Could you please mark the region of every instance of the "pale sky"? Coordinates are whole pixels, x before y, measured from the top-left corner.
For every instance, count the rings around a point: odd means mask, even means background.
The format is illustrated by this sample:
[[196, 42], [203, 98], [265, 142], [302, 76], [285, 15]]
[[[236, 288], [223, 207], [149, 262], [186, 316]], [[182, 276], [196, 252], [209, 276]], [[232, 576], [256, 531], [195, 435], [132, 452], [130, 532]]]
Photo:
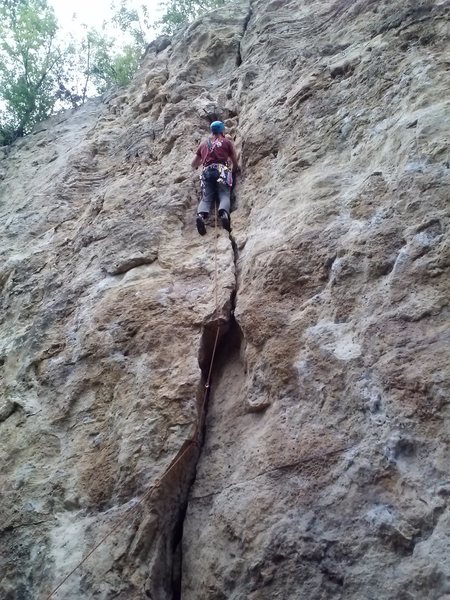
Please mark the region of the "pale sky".
[[[95, 27], [100, 28], [104, 20], [108, 20], [112, 15], [111, 8], [112, 0], [49, 0], [49, 3], [53, 6], [59, 23], [62, 30], [77, 36], [81, 29], [81, 25], [85, 24], [89, 27]], [[140, 5], [145, 4], [152, 19], [157, 20], [161, 17], [160, 0], [128, 0], [129, 7], [139, 8]], [[116, 0], [116, 4], [119, 4], [119, 0]], [[72, 17], [76, 15], [75, 21]]]

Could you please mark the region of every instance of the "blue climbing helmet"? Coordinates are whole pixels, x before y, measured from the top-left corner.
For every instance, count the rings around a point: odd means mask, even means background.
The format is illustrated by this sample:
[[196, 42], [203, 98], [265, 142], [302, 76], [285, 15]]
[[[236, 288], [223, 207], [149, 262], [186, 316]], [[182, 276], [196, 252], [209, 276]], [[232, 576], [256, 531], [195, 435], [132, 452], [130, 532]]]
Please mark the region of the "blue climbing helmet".
[[215, 121], [211, 123], [210, 128], [212, 133], [215, 134], [219, 134], [224, 133], [225, 129], [224, 123], [220, 121]]

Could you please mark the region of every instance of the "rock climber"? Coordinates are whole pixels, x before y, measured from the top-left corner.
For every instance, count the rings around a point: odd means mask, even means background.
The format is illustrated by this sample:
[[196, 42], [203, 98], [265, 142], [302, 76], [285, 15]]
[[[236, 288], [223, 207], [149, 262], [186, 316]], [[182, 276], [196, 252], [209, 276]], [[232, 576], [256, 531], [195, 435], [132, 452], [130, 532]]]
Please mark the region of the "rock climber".
[[[222, 121], [215, 121], [210, 124], [211, 136], [201, 143], [192, 162], [192, 167], [196, 169], [203, 164], [203, 170], [201, 175], [202, 189], [202, 198], [199, 204], [196, 222], [197, 229], [200, 235], [206, 235], [205, 220], [211, 211], [217, 196], [219, 201], [219, 217], [225, 230], [230, 231], [230, 200], [233, 177], [239, 170], [234, 144], [224, 135], [225, 127]], [[230, 162], [232, 167], [230, 171]]]

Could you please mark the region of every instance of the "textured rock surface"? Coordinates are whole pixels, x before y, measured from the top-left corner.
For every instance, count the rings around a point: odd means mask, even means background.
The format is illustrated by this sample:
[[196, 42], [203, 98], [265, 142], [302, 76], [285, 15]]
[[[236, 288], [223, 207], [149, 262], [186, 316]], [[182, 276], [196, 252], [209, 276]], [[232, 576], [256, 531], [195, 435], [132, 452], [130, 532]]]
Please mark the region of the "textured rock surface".
[[[418, 1], [255, 2], [207, 16], [169, 44], [151, 47], [130, 89], [54, 119], [12, 149], [0, 163], [1, 270], [0, 443], [2, 472], [1, 591], [6, 599], [42, 598], [139, 500], [194, 436], [202, 394], [200, 365], [207, 368], [215, 326], [220, 319], [222, 333], [202, 452], [192, 447], [151, 498], [146, 498], [58, 593], [57, 598], [250, 599], [442, 599], [450, 595], [449, 347], [449, 103], [447, 97], [449, 3]], [[189, 168], [190, 156], [212, 117], [223, 117], [241, 152], [243, 176], [238, 188], [238, 210], [233, 213], [233, 243], [222, 230], [218, 237], [219, 315], [214, 312], [214, 235], [199, 238], [192, 226], [197, 191]]]

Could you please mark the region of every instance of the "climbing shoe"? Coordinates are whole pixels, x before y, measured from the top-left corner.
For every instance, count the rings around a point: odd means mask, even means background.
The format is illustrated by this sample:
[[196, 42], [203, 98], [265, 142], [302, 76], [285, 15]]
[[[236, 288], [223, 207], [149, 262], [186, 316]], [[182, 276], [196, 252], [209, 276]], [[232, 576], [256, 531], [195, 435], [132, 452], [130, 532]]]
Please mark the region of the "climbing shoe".
[[224, 210], [219, 211], [219, 215], [222, 225], [225, 230], [229, 232], [230, 230], [230, 219], [228, 213]]
[[196, 220], [196, 225], [198, 233], [202, 236], [206, 234], [206, 227], [204, 217], [200, 214], [198, 214]]

